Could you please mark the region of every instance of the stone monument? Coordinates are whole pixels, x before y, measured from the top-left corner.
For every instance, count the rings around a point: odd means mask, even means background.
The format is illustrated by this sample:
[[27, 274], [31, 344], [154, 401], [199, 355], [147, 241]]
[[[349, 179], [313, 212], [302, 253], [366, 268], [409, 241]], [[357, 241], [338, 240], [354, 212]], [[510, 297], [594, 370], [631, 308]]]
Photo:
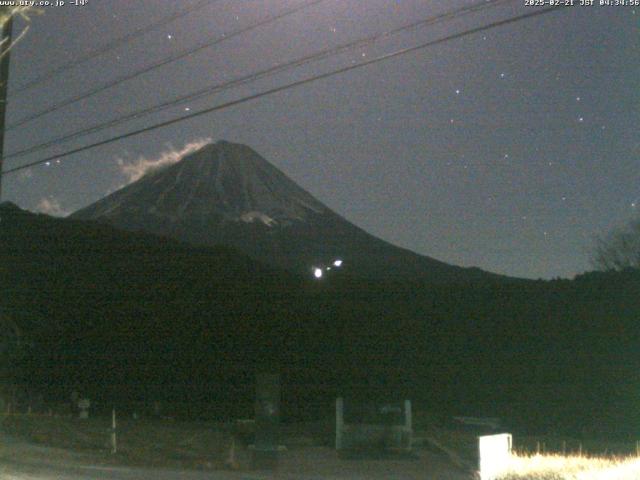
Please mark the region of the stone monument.
[[258, 374], [256, 381], [255, 422], [255, 443], [253, 449], [253, 468], [260, 470], [276, 470], [278, 463], [279, 439], [280, 401], [280, 385], [279, 374]]
[[91, 404], [90, 400], [86, 398], [82, 398], [78, 400], [77, 406], [79, 410], [79, 418], [82, 419], [88, 419], [89, 417], [89, 408]]

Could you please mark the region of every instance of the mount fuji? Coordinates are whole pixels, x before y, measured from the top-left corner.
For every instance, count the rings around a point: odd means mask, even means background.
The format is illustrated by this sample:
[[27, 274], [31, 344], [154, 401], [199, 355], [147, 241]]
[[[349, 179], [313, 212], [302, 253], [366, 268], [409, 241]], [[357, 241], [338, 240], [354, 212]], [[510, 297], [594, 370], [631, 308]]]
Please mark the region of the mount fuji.
[[372, 276], [412, 276], [437, 281], [469, 281], [500, 277], [474, 268], [456, 267], [393, 245], [364, 231], [328, 208], [249, 147], [220, 140], [205, 146], [169, 166], [148, 174], [131, 184], [72, 214], [70, 218], [103, 222], [128, 231], [142, 231], [176, 239], [195, 245], [209, 246], [218, 245], [230, 246], [260, 261], [295, 272], [320, 275], [342, 261], [341, 269], [357, 275]]

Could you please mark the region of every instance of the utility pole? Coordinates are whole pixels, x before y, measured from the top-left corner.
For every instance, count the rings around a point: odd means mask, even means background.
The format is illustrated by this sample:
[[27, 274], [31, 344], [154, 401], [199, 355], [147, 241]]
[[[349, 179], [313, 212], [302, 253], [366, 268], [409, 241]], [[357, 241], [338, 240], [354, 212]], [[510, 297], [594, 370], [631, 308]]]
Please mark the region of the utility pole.
[[0, 60], [0, 202], [2, 198], [2, 174], [4, 154], [4, 144], [5, 122], [9, 73], [10, 50], [12, 39], [12, 35], [13, 17], [9, 7], [0, 7], [0, 16], [8, 16], [1, 29]]

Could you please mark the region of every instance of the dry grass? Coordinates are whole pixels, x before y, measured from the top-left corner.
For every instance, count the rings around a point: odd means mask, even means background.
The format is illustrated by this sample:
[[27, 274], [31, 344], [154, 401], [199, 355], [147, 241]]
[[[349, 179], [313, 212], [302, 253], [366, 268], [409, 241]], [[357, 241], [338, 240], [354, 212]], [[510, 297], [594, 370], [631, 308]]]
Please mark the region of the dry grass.
[[[607, 442], [595, 440], [580, 440], [552, 436], [526, 437], [520, 436], [514, 439], [518, 451], [513, 453], [511, 467], [508, 473], [502, 476], [499, 480], [640, 480], [640, 457], [635, 455], [636, 445], [631, 442]], [[431, 426], [425, 430], [443, 445], [453, 450], [470, 464], [477, 464], [477, 436], [470, 433], [458, 432]], [[536, 449], [540, 449], [541, 454], [535, 453]], [[566, 455], [562, 453], [566, 449]]]
[[565, 456], [557, 454], [537, 455], [514, 454], [509, 472], [501, 477], [499, 480], [640, 480], [640, 457], [593, 457], [574, 455]]

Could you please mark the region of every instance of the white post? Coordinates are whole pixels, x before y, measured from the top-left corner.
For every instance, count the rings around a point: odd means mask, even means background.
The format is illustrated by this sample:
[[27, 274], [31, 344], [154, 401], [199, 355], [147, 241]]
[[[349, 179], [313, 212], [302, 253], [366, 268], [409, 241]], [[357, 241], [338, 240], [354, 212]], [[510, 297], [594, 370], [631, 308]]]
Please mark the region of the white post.
[[412, 409], [411, 402], [410, 400], [406, 400], [404, 401], [405, 423], [405, 428], [410, 431], [412, 430]]
[[412, 409], [411, 400], [405, 400], [404, 403], [405, 425], [405, 429], [408, 436], [408, 443], [407, 447], [410, 451], [412, 447]]
[[116, 430], [117, 426], [116, 419], [116, 412], [114, 407], [112, 410], [112, 420], [111, 441], [112, 448], [111, 453], [113, 454], [117, 453], [117, 437]]
[[343, 439], [344, 417], [344, 401], [342, 397], [336, 398], [336, 446], [336, 450], [341, 450], [343, 446]]

